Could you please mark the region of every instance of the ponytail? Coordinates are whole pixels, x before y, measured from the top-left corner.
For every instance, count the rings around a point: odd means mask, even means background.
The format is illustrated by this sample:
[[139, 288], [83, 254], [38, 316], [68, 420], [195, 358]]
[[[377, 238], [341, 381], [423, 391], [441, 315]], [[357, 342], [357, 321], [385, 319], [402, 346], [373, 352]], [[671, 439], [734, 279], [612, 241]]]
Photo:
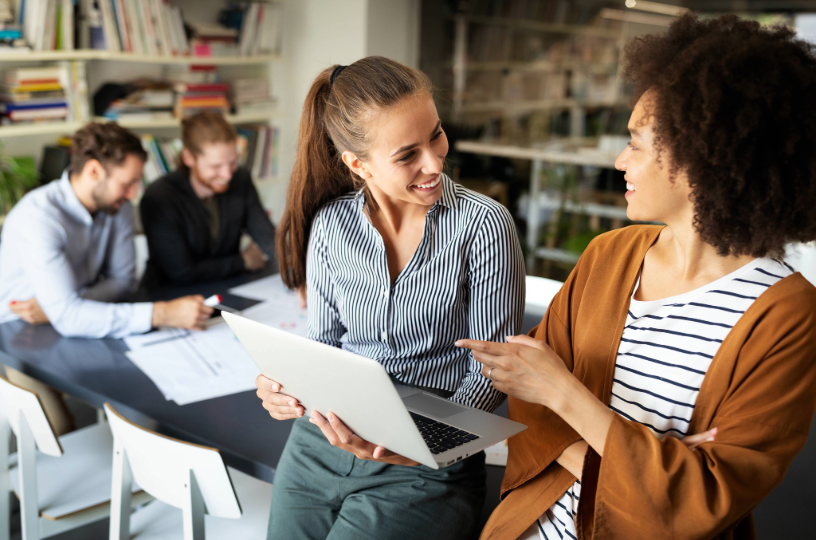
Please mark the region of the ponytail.
[[286, 208], [278, 228], [276, 243], [279, 265], [284, 285], [293, 289], [302, 287], [306, 281], [306, 253], [311, 224], [316, 213], [327, 202], [353, 190], [355, 186], [347, 168], [342, 162], [325, 127], [326, 94], [330, 91], [329, 79], [332, 69], [322, 71], [313, 83], [307, 95], [303, 109], [298, 137], [296, 158], [287, 192]]
[[[296, 158], [287, 193], [286, 208], [278, 229], [276, 243], [279, 266], [284, 284], [291, 289], [301, 288], [306, 282], [306, 259], [309, 236], [314, 216], [323, 205], [340, 196], [365, 186], [365, 182], [351, 171], [341, 160], [342, 151], [351, 151], [361, 159], [366, 159], [368, 147], [363, 119], [372, 111], [389, 107], [406, 97], [425, 92], [431, 94], [431, 85], [426, 76], [419, 71], [382, 57], [366, 57], [339, 71], [332, 83], [331, 75], [338, 66], [333, 66], [321, 72], [312, 84], [305, 101], [299, 129]], [[373, 204], [373, 197], [366, 196], [367, 204]]]

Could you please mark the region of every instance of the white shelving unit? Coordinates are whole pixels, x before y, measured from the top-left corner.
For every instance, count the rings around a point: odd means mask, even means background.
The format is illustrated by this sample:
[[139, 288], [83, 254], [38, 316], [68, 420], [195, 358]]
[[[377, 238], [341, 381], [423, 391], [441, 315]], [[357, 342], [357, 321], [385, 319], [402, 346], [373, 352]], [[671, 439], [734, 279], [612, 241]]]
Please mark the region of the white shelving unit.
[[617, 154], [607, 154], [594, 151], [589, 152], [575, 151], [557, 151], [527, 147], [504, 145], [473, 141], [460, 141], [455, 144], [458, 151], [483, 155], [531, 160], [533, 165], [531, 170], [527, 229], [528, 267], [532, 267], [536, 258], [571, 264], [577, 263], [578, 255], [566, 250], [539, 246], [537, 240], [538, 230], [541, 225], [540, 214], [542, 210], [557, 210], [563, 206], [564, 211], [611, 219], [628, 220], [625, 207], [593, 203], [578, 203], [571, 201], [562, 201], [549, 195], [541, 189], [541, 176], [546, 163], [554, 163], [589, 166], [604, 168], [613, 168]]
[[[269, 77], [273, 95], [277, 96], [281, 84], [273, 82], [282, 76], [285, 60], [282, 54], [270, 54], [246, 56], [181, 56], [143, 55], [103, 50], [75, 50], [71, 51], [40, 51], [0, 52], [0, 70], [52, 62], [73, 61], [84, 63], [89, 102], [98, 88], [107, 81], [121, 83], [140, 78], [162, 79], [167, 71], [183, 66], [217, 66], [224, 80], [246, 77]], [[55, 143], [57, 137], [71, 134], [81, 127], [86, 121], [61, 121], [0, 125], [0, 140], [10, 155], [32, 155], [38, 163], [43, 145]], [[196, 22], [215, 22], [219, 11], [228, 5], [228, 0], [173, 0], [184, 12], [186, 20]], [[180, 126], [179, 119], [166, 117], [153, 119], [123, 119], [116, 121], [122, 126], [140, 133], [156, 131], [159, 136], [177, 136]], [[264, 206], [275, 208], [274, 213], [280, 215], [279, 201], [282, 188], [278, 177], [255, 178]], [[227, 119], [231, 124], [268, 123], [280, 120], [283, 116], [279, 110], [227, 115]], [[87, 121], [110, 121], [104, 118], [91, 117]], [[285, 0], [270, 0], [275, 3], [285, 3]]]
[[[49, 134], [60, 135], [74, 132], [82, 126], [83, 122], [38, 122], [29, 124], [16, 124], [0, 126], [0, 138], [34, 135], [45, 135]], [[164, 129], [180, 127], [180, 120], [175, 118], [163, 118], [159, 119], [124, 119], [116, 121], [121, 125], [129, 129], [138, 130]], [[260, 113], [233, 115], [227, 115], [227, 120], [233, 124], [266, 122], [279, 116], [277, 112], [265, 113]], [[93, 121], [112, 121], [103, 117], [95, 117]]]
[[539, 111], [568, 110], [570, 114], [570, 133], [574, 136], [582, 135], [585, 110], [600, 107], [613, 107], [625, 104], [617, 91], [615, 99], [599, 100], [566, 98], [519, 101], [503, 99], [469, 102], [465, 100], [468, 73], [476, 71], [501, 71], [505, 70], [548, 73], [575, 70], [592, 74], [605, 73], [614, 75], [616, 88], [620, 88], [620, 76], [617, 63], [594, 63], [575, 61], [553, 62], [542, 60], [522, 62], [471, 61], [468, 52], [469, 27], [483, 25], [504, 27], [511, 31], [539, 32], [545, 34], [562, 34], [607, 39], [617, 48], [621, 48], [621, 29], [554, 23], [548, 23], [524, 19], [457, 14], [451, 17], [455, 25], [454, 50], [452, 65], [453, 83], [452, 115], [454, 121], [461, 121], [466, 115], [474, 113], [492, 113], [501, 117], [512, 117]]
[[153, 55], [141, 55], [126, 53], [117, 53], [101, 50], [77, 50], [73, 51], [38, 51], [7, 53], [0, 53], [0, 63], [77, 60], [88, 61], [92, 60], [160, 64], [205, 65], [257, 65], [280, 61], [281, 55], [235, 56], [175, 56]]

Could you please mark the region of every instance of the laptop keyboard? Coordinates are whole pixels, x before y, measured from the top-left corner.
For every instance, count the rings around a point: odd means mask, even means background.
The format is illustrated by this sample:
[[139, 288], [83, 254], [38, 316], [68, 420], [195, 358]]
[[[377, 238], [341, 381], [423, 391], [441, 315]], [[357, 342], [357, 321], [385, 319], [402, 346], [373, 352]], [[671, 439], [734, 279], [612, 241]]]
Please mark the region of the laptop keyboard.
[[478, 439], [479, 436], [421, 415], [414, 412], [408, 411], [423, 437], [427, 445], [433, 454], [438, 454], [472, 441]]

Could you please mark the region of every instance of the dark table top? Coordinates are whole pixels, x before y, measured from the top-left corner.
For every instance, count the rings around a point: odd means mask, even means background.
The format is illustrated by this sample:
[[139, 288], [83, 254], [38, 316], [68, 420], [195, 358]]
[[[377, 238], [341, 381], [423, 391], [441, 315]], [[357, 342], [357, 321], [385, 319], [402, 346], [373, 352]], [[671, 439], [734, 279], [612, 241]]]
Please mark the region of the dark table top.
[[[274, 471], [291, 428], [292, 421], [279, 422], [269, 417], [253, 390], [182, 406], [166, 400], [151, 380], [123, 354], [129, 349], [122, 340], [69, 338], [61, 337], [50, 325], [32, 326], [18, 320], [0, 325], [0, 362], [25, 373], [71, 396], [100, 408], [106, 402], [132, 421], [169, 436], [219, 449], [228, 465], [258, 478], [272, 482]], [[169, 299], [188, 294], [212, 295], [270, 274], [263, 272], [223, 281], [161, 290], [148, 295], [152, 299]]]
[[[73, 397], [99, 408], [107, 402], [129, 419], [145, 427], [173, 437], [219, 449], [228, 465], [265, 481], [272, 482], [275, 468], [291, 429], [292, 421], [279, 422], [271, 418], [262, 406], [254, 391], [249, 391], [181, 406], [165, 399], [153, 381], [124, 355], [128, 349], [122, 340], [70, 338], [61, 337], [50, 325], [32, 326], [19, 320], [0, 325], [0, 362], [25, 373]], [[166, 300], [189, 294], [213, 295], [271, 274], [268, 270], [227, 280], [180, 287], [170, 287], [149, 293], [141, 290], [132, 300]], [[532, 316], [524, 318], [525, 332], [540, 321], [540, 317]], [[506, 405], [496, 412], [506, 416]]]

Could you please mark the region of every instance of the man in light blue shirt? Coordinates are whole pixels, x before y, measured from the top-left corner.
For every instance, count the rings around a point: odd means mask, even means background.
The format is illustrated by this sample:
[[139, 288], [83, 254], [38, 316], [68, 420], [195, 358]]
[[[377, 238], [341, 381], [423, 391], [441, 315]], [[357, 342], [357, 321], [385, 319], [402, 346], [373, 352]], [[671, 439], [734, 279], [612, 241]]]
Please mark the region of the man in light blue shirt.
[[[148, 331], [155, 326], [172, 326], [184, 328], [201, 328], [212, 312], [201, 296], [184, 297], [168, 302], [144, 303], [118, 303], [135, 285], [135, 262], [133, 208], [129, 200], [135, 197], [146, 156], [138, 138], [116, 124], [90, 123], [73, 135], [71, 167], [61, 178], [28, 193], [7, 215], [0, 238], [0, 324], [20, 318], [31, 324], [50, 323], [63, 336], [95, 338], [109, 337], [116, 338]], [[48, 386], [18, 371], [6, 367], [6, 375], [13, 382], [36, 393], [55, 432], [60, 435], [73, 429], [73, 420], [59, 394]]]
[[203, 305], [203, 297], [187, 297], [168, 302], [146, 303], [117, 303], [134, 287], [135, 263], [133, 208], [130, 201], [136, 194], [146, 156], [138, 138], [116, 124], [90, 123], [73, 136], [71, 172], [66, 171], [61, 178], [29, 193], [15, 206], [6, 218], [0, 238], [0, 323], [20, 318], [34, 324], [49, 322], [63, 336], [96, 338], [109, 337], [116, 338], [145, 332], [156, 326], [174, 326], [184, 328], [201, 328], [213, 309]]

